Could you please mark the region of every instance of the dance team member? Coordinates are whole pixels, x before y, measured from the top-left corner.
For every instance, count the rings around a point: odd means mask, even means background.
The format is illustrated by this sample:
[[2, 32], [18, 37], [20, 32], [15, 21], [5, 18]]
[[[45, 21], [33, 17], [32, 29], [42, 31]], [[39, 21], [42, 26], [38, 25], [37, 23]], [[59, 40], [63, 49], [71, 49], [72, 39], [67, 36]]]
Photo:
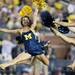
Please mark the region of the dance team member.
[[[46, 9], [42, 11], [40, 15], [42, 24], [43, 25], [49, 28], [55, 33], [56, 33], [56, 35], [60, 37], [66, 41], [66, 42], [70, 43], [75, 44], [75, 39], [73, 38], [68, 37], [64, 35], [65, 34], [69, 32], [69, 30], [73, 32], [75, 32], [75, 27], [74, 29], [75, 23], [75, 15], [70, 15], [68, 18], [68, 22], [60, 22], [62, 21], [59, 22], [55, 21], [51, 14], [50, 13], [47, 9]], [[74, 68], [75, 66], [74, 67], [75, 64], [75, 60], [74, 63], [71, 65], [68, 66]], [[58, 28], [55, 26], [57, 25], [61, 26]], [[44, 9], [43, 7], [42, 9]], [[46, 5], [46, 4], [45, 3], [45, 5]], [[69, 28], [68, 29], [68, 27], [69, 27]], [[54, 30], [54, 28], [55, 28], [55, 29]], [[64, 34], [62, 34], [62, 33], [63, 33]]]
[[34, 21], [32, 25], [31, 19], [27, 16], [23, 16], [21, 19], [21, 22], [22, 28], [20, 29], [11, 30], [5, 29], [0, 28], [1, 33], [2, 32], [5, 32], [19, 34], [21, 35], [23, 43], [25, 47], [26, 53], [24, 52], [20, 54], [14, 59], [8, 63], [2, 64], [0, 66], [3, 70], [4, 69], [9, 66], [14, 65], [21, 61], [26, 60], [30, 58], [32, 57], [30, 56], [34, 56], [46, 65], [48, 66], [49, 64], [49, 60], [48, 59], [44, 54], [44, 52], [40, 43], [36, 40], [36, 36], [34, 34], [34, 27], [36, 26], [37, 18], [38, 10], [36, 7], [34, 15], [34, 20], [32, 21]]

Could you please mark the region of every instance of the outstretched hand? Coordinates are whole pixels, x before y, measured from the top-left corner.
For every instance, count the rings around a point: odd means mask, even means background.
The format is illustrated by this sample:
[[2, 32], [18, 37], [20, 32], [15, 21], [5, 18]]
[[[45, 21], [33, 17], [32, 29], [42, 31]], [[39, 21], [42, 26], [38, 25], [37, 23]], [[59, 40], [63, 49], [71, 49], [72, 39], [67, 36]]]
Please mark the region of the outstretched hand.
[[7, 64], [0, 64], [0, 68], [4, 70], [7, 66]]

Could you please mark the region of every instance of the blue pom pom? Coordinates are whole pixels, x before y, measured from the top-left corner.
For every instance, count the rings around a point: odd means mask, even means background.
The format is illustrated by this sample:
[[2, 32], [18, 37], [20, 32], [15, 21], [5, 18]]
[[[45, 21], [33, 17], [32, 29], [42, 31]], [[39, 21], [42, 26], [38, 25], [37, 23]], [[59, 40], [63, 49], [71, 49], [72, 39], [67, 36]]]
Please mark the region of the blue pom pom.
[[20, 35], [19, 34], [16, 38], [16, 41], [18, 41], [18, 45], [19, 44], [23, 43], [23, 41]]
[[[54, 22], [53, 24], [54, 19], [51, 14], [47, 11], [42, 11], [40, 14], [41, 19], [42, 23], [42, 25], [43, 25], [50, 28], [51, 27], [55, 27]], [[58, 31], [64, 34], [67, 34], [69, 31], [68, 27], [60, 26], [59, 28], [58, 26]]]
[[42, 24], [47, 27], [54, 27], [54, 22], [53, 24], [54, 19], [51, 14], [47, 11], [44, 11], [40, 13], [41, 21], [42, 19]]
[[58, 26], [58, 31], [64, 34], [70, 33], [69, 32], [69, 31], [68, 27], [60, 26], [59, 28]]

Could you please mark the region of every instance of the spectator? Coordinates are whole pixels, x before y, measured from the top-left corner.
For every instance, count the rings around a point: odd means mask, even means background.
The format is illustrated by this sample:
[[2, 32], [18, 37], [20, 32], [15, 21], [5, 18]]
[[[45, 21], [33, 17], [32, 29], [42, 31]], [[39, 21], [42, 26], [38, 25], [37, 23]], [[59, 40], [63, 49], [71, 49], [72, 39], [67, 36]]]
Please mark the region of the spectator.
[[[16, 45], [11, 42], [11, 36], [9, 34], [2, 42], [2, 58], [3, 58], [2, 62], [5, 63], [11, 60], [12, 60], [12, 54], [11, 56], [12, 47], [13, 49]], [[6, 74], [9, 75], [10, 75], [10, 68], [8, 66], [6, 69]]]

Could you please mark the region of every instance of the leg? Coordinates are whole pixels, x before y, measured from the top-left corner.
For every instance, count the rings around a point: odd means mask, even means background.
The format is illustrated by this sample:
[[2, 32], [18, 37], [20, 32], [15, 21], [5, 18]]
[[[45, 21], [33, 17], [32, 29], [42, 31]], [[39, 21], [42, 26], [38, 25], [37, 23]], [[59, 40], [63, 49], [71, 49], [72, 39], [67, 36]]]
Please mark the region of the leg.
[[26, 64], [33, 65], [37, 58], [35, 57], [31, 57], [30, 59], [21, 61], [16, 64]]
[[44, 75], [48, 75], [48, 66], [44, 65], [43, 64], [44, 71]]
[[16, 58], [9, 62], [4, 64], [1, 64], [0, 67], [3, 69], [7, 68], [6, 67], [14, 65], [21, 61], [29, 59], [31, 56], [30, 54], [23, 52], [20, 54], [19, 54]]
[[30, 66], [31, 62], [31, 59], [26, 59], [28, 60], [24, 60], [17, 63], [18, 64], [29, 64]]
[[33, 67], [33, 75], [40, 75], [40, 73], [42, 69], [42, 64], [44, 63], [42, 63], [37, 59], [36, 59], [34, 64]]
[[31, 60], [31, 65], [34, 65], [36, 60], [38, 59], [35, 57], [34, 56]]
[[35, 57], [44, 63], [44, 64], [48, 66], [49, 65], [49, 61], [47, 57], [43, 54], [39, 55], [38, 55]]

